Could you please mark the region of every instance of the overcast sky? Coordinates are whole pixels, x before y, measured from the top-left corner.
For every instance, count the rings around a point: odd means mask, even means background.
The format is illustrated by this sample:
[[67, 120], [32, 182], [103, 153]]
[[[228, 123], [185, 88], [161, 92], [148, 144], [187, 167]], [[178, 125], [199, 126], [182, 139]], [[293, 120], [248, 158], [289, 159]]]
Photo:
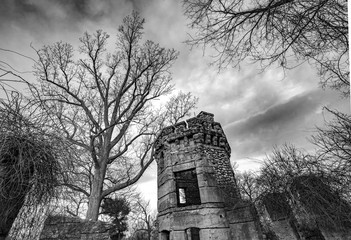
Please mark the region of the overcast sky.
[[[139, 11], [146, 20], [145, 29], [145, 39], [149, 39], [159, 43], [164, 47], [173, 48], [180, 51], [180, 56], [172, 69], [174, 82], [177, 90], [190, 91], [199, 98], [199, 102], [196, 114], [200, 111], [205, 111], [213, 113], [216, 121], [221, 123], [225, 131], [232, 150], [231, 160], [237, 162], [240, 170], [251, 169], [257, 169], [261, 160], [272, 151], [273, 146], [279, 146], [285, 143], [290, 143], [310, 151], [313, 147], [306, 138], [312, 134], [315, 126], [323, 126], [323, 119], [329, 115], [323, 110], [323, 105], [346, 112], [349, 111], [349, 99], [344, 99], [336, 92], [330, 90], [324, 91], [319, 87], [316, 72], [308, 65], [303, 65], [284, 74], [279, 68], [272, 68], [262, 73], [254, 64], [242, 63], [240, 70], [229, 68], [219, 73], [215, 66], [208, 66], [212, 59], [208, 55], [210, 48], [204, 54], [201, 48], [192, 49], [184, 43], [191, 31], [187, 26], [187, 20], [183, 13], [181, 1], [167, 0], [137, 0], [131, 1], [95, 0], [2, 0], [0, 7], [0, 48], [14, 50], [35, 58], [35, 54], [30, 45], [36, 48], [62, 40], [77, 46], [78, 38], [86, 31], [92, 32], [98, 29], [102, 29], [114, 37], [123, 17], [135, 10]], [[146, 198], [150, 198], [154, 207], [156, 200], [156, 168], [154, 166], [147, 171], [140, 184]], [[6, 61], [12, 64], [22, 71], [30, 71], [32, 62], [27, 59], [1, 51], [0, 56], [0, 61]], [[31, 74], [27, 73], [26, 77], [31, 78]]]

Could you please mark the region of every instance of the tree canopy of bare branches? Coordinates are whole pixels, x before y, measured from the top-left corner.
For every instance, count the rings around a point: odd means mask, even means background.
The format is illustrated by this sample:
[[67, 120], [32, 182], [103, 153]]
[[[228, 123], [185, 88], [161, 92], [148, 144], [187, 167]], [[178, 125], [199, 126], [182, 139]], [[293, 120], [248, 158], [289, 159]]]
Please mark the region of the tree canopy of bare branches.
[[[152, 162], [152, 151], [153, 141], [161, 126], [160, 120], [167, 119], [165, 111], [157, 110], [152, 104], [156, 99], [172, 91], [170, 68], [177, 57], [178, 53], [172, 49], [166, 49], [151, 41], [142, 41], [144, 20], [134, 11], [130, 16], [125, 17], [122, 24], [118, 30], [117, 41], [111, 51], [108, 44], [109, 35], [99, 29], [93, 34], [85, 33], [80, 39], [79, 55], [75, 57], [75, 52], [72, 45], [61, 41], [49, 46], [45, 46], [36, 52], [39, 59], [34, 66], [39, 83], [32, 91], [38, 104], [47, 116], [47, 124], [65, 136], [68, 141], [77, 148], [79, 158], [72, 162], [73, 167], [70, 181], [66, 181], [66, 186], [88, 198], [87, 219], [97, 220], [101, 201], [113, 192], [120, 190], [136, 182]], [[194, 105], [190, 105], [181, 115], [187, 113]]]
[[326, 122], [325, 126], [317, 128], [317, 133], [311, 137], [311, 141], [318, 147], [316, 154], [319, 159], [323, 159], [324, 167], [329, 174], [334, 176], [339, 179], [340, 185], [342, 189], [344, 189], [343, 193], [347, 196], [347, 198], [351, 199], [351, 129], [351, 116], [348, 114], [344, 114], [339, 112], [331, 111], [335, 119]]
[[198, 98], [192, 96], [190, 92], [188, 93], [184, 93], [180, 91], [176, 96], [171, 97], [171, 98], [166, 105], [166, 107], [167, 111], [165, 115], [168, 119], [168, 124], [175, 124], [181, 120], [182, 118], [191, 116], [191, 110], [195, 108], [198, 101]]
[[316, 67], [321, 78], [322, 87], [332, 87], [347, 95], [349, 91], [349, 74], [347, 0], [319, 0], [315, 1], [301, 0], [191, 0], [184, 0], [185, 12], [191, 21], [190, 26], [197, 31], [188, 42], [194, 45], [207, 45], [215, 48], [218, 53], [216, 61], [221, 68], [230, 64], [236, 66], [246, 58], [260, 62], [265, 68], [275, 62], [285, 69], [291, 68], [302, 62], [307, 61]]
[[322, 158], [326, 160], [328, 169], [334, 169], [331, 171], [336, 171], [339, 176], [343, 173], [349, 174], [351, 169], [351, 115], [345, 114], [338, 112], [332, 112], [335, 118], [331, 121], [326, 122], [326, 126], [317, 128], [317, 133], [313, 135], [311, 140], [318, 148], [317, 154]]
[[[342, 178], [334, 174], [325, 166], [326, 162], [318, 157], [306, 154], [292, 146], [286, 145], [280, 149], [276, 149], [270, 157], [266, 161], [256, 181], [260, 188], [259, 198], [263, 200], [269, 198], [269, 204], [276, 207], [280, 206], [294, 218], [297, 219], [298, 224], [313, 228], [318, 226], [335, 231], [350, 229], [351, 218], [349, 214], [351, 210], [351, 202], [345, 193], [349, 192], [349, 189], [345, 189], [343, 183]], [[292, 210], [286, 209], [289, 204]]]
[[131, 215], [130, 217], [130, 221], [131, 225], [129, 230], [131, 234], [130, 240], [131, 239], [143, 239], [152, 240], [155, 234], [153, 234], [154, 231], [158, 232], [155, 228], [154, 223], [156, 219], [156, 212], [151, 209], [150, 205], [150, 201], [146, 201], [139, 195], [137, 195], [131, 202], [133, 206], [133, 210]]

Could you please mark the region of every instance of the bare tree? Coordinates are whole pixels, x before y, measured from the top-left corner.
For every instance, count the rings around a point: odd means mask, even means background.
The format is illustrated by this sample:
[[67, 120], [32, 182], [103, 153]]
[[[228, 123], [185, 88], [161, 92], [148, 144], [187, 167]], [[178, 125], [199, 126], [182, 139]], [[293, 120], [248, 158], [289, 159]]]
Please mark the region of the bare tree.
[[260, 171], [260, 175], [258, 178], [258, 184], [267, 187], [267, 189], [263, 189], [263, 191], [270, 192], [278, 192], [285, 191], [293, 178], [300, 175], [309, 174], [316, 172], [322, 171], [323, 167], [314, 156], [306, 154], [295, 147], [294, 146], [286, 144], [280, 148], [275, 148], [272, 154], [267, 157], [261, 170]]
[[284, 69], [291, 68], [302, 62], [307, 61], [316, 66], [321, 77], [322, 87], [329, 86], [338, 90], [345, 94], [349, 94], [349, 74], [347, 0], [319, 0], [315, 1], [301, 0], [207, 0], [184, 0], [185, 12], [191, 21], [190, 26], [197, 31], [188, 42], [194, 45], [207, 45], [215, 48], [218, 53], [216, 60], [220, 67], [224, 67], [230, 64], [236, 66], [246, 58], [258, 61], [265, 67], [273, 63], [277, 63]]
[[[77, 149], [75, 158], [71, 163], [65, 166], [66, 173], [64, 176], [66, 177], [64, 185], [69, 186], [69, 188], [63, 188], [62, 197], [65, 202], [65, 212], [74, 216], [82, 216], [82, 212], [86, 208], [88, 201], [88, 196], [80, 191], [82, 189], [89, 193], [91, 186], [93, 177], [93, 162], [90, 162], [89, 155], [86, 151]], [[156, 124], [161, 128], [172, 123], [177, 123], [182, 117], [186, 116], [193, 107], [178, 107], [178, 104], [183, 103], [188, 106], [195, 106], [196, 97], [191, 97], [190, 93], [184, 94], [181, 92], [171, 98], [165, 105], [165, 110], [160, 110], [159, 117], [156, 121]], [[105, 187], [111, 187], [115, 184], [125, 181], [132, 175], [135, 174], [135, 165], [139, 165], [134, 160], [126, 156], [122, 156], [119, 161], [110, 165], [105, 177]], [[122, 195], [129, 200], [136, 198], [133, 193], [133, 189], [124, 190], [123, 192], [119, 191], [112, 194], [116, 197], [121, 197]], [[180, 117], [175, 121], [174, 115], [178, 113]], [[174, 108], [169, 108], [166, 106], [173, 106]]]
[[334, 176], [338, 178], [343, 190], [344, 194], [348, 196], [349, 199], [351, 199], [351, 140], [351, 116], [347, 114], [342, 114], [342, 113], [329, 110], [333, 115], [334, 119], [326, 123], [325, 127], [321, 128], [317, 128], [317, 133], [312, 136], [311, 140], [318, 148], [316, 153], [319, 157], [319, 159], [323, 159], [324, 167], [329, 174]]
[[61, 199], [59, 200], [65, 201], [61, 204], [58, 204], [59, 209], [57, 209], [58, 214], [66, 215], [67, 214], [74, 217], [81, 217], [85, 215], [86, 207], [88, 204], [88, 197], [82, 193], [78, 191], [75, 191], [70, 188], [61, 188], [62, 190], [61, 195]]
[[172, 125], [175, 124], [185, 117], [189, 117], [191, 114], [191, 110], [195, 108], [198, 101], [197, 97], [192, 96], [190, 92], [186, 93], [184, 93], [180, 91], [177, 95], [172, 97], [166, 105], [167, 112], [166, 116], [168, 119], [167, 123]]
[[237, 185], [240, 191], [240, 193], [243, 199], [246, 199], [253, 203], [254, 203], [257, 198], [259, 194], [259, 187], [257, 186], [256, 177], [257, 179], [257, 174], [252, 171], [246, 171], [244, 172], [238, 172], [235, 174], [237, 182]]
[[114, 52], [108, 52], [107, 47], [108, 34], [100, 30], [92, 35], [86, 32], [80, 40], [81, 44], [79, 50], [80, 54], [79, 58], [74, 58], [74, 50], [70, 44], [59, 42], [51, 46], [46, 46], [37, 51], [39, 59], [35, 65], [36, 73], [40, 85], [31, 89], [41, 108], [48, 115], [47, 124], [62, 134], [82, 153], [78, 160], [72, 163], [75, 173], [73, 177], [77, 184], [73, 181], [67, 181], [66, 186], [85, 195], [88, 199], [87, 219], [97, 220], [102, 199], [114, 192], [129, 186], [138, 180], [152, 161], [152, 151], [153, 141], [161, 126], [160, 119], [164, 119], [165, 113], [153, 107], [151, 102], [161, 96], [170, 93], [172, 89], [171, 76], [169, 70], [178, 55], [175, 50], [166, 49], [151, 41], [142, 42], [144, 20], [134, 11], [133, 14], [124, 18], [123, 23], [119, 28]]
[[149, 201], [147, 202], [140, 197], [140, 196], [141, 195], [137, 196], [133, 204], [134, 208], [131, 217], [132, 222], [134, 223], [132, 227], [132, 235], [134, 235], [134, 237], [139, 238], [136, 236], [147, 236], [146, 238], [147, 240], [151, 240], [152, 238], [152, 233], [154, 229], [154, 228], [153, 224], [156, 219], [156, 214], [151, 212], [150, 206], [150, 202]]
[[345, 197], [344, 191], [349, 191], [342, 188], [342, 184], [339, 177], [329, 172], [325, 167], [324, 161], [317, 157], [306, 154], [292, 146], [286, 145], [280, 149], [276, 149], [270, 157], [266, 160], [259, 176], [256, 181], [260, 187], [260, 198], [274, 208], [278, 208], [280, 212], [284, 212], [297, 221], [301, 226], [309, 226], [313, 229], [317, 226], [321, 226], [327, 229], [336, 230], [346, 230], [350, 228], [351, 218], [349, 214], [351, 210], [351, 201]]

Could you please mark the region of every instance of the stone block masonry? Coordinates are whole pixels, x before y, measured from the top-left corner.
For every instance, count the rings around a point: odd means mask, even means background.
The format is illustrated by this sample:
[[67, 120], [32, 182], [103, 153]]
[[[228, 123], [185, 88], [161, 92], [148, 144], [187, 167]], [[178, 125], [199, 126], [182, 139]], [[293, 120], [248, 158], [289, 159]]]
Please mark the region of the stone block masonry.
[[230, 162], [230, 156], [231, 150], [221, 126], [218, 122], [215, 122], [213, 114], [201, 112], [198, 116], [165, 128], [155, 142], [155, 156], [158, 166], [158, 209], [159, 239], [168, 240], [195, 240], [199, 239], [204, 240], [214, 239], [223, 240], [231, 239], [250, 240], [259, 239], [255, 223], [249, 205], [242, 202]]
[[112, 225], [107, 223], [101, 222], [97, 222], [85, 221], [79, 218], [70, 217], [62, 216], [49, 216], [45, 223], [44, 228], [41, 234], [40, 240], [51, 240], [55, 239], [58, 240], [62, 239], [69, 240], [97, 240], [95, 239], [104, 240], [110, 240], [109, 230], [111, 229]]

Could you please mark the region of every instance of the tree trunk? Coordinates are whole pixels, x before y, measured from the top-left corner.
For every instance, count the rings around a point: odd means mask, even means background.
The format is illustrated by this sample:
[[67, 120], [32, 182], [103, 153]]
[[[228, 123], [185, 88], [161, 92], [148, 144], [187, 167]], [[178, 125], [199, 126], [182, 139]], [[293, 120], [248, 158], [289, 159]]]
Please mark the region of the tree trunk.
[[102, 194], [103, 186], [105, 171], [103, 167], [101, 168], [96, 168], [95, 166], [94, 171], [94, 176], [92, 181], [91, 192], [89, 198], [88, 211], [87, 209], [86, 219], [89, 220], [96, 221], [98, 220], [99, 212], [100, 205], [102, 200], [101, 196]]
[[152, 230], [150, 224], [149, 220], [150, 222], [150, 215], [147, 223], [147, 228], [148, 240], [151, 240], [151, 234]]

